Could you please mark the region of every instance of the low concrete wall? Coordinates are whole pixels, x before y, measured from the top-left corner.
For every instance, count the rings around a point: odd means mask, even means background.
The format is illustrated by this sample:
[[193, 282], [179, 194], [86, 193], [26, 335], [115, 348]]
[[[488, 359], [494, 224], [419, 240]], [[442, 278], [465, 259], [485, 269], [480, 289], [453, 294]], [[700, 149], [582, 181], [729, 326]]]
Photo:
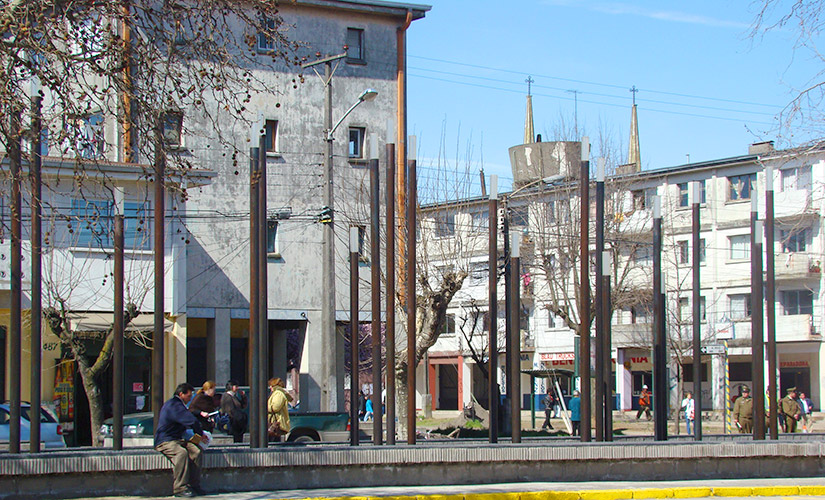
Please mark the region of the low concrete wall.
[[[215, 492], [371, 486], [433, 485], [534, 481], [657, 480], [719, 479], [756, 477], [819, 476], [825, 474], [825, 442], [746, 442], [702, 443], [647, 443], [538, 443], [493, 445], [478, 443], [421, 444], [416, 446], [377, 447], [315, 446], [296, 447], [284, 446], [262, 450], [243, 448], [213, 448], [204, 453], [204, 490]], [[133, 449], [120, 452], [91, 450], [58, 452], [35, 455], [0, 455], [0, 498], [74, 498], [124, 494], [154, 496], [170, 494], [172, 481], [169, 461], [150, 449]]]

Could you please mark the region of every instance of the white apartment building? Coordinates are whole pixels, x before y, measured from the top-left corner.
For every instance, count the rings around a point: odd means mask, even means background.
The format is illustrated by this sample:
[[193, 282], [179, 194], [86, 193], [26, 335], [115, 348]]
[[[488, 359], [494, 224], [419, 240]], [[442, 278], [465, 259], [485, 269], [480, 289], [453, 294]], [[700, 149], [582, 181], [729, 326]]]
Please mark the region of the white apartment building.
[[[751, 197], [757, 197], [760, 220], [765, 218], [765, 167], [773, 167], [775, 194], [776, 329], [780, 392], [793, 385], [820, 402], [825, 389], [825, 348], [822, 335], [825, 324], [822, 272], [825, 189], [825, 150], [821, 146], [776, 152], [769, 142], [752, 145], [747, 155], [653, 170], [607, 176], [606, 247], [614, 249], [611, 273], [613, 387], [616, 409], [634, 410], [642, 384], [652, 385], [652, 317], [650, 300], [652, 288], [652, 196], [661, 196], [664, 240], [663, 261], [667, 299], [667, 324], [671, 408], [681, 400], [680, 390], [693, 390], [692, 329], [691, 212], [688, 183], [697, 182], [701, 185], [700, 236], [703, 246], [700, 269], [702, 345], [727, 344], [726, 355], [704, 355], [702, 396], [705, 409], [723, 410], [727, 368], [731, 395], [737, 395], [739, 385], [752, 383], [750, 273]], [[578, 182], [572, 174], [549, 185], [537, 179], [499, 197], [508, 203], [511, 229], [521, 234], [521, 369], [556, 369], [558, 382], [568, 394], [580, 383], [574, 375], [579, 339], [564, 316], [577, 316], [576, 289], [572, 276], [579, 271], [578, 262], [572, 263], [571, 254], [578, 255]], [[428, 355], [428, 385], [419, 388], [432, 396], [433, 408], [455, 409], [475, 398], [485, 403], [488, 390], [477, 361], [486, 361], [486, 355], [473, 357], [473, 351], [486, 352], [487, 320], [472, 322], [488, 309], [487, 199], [475, 198], [425, 207], [424, 238], [433, 276], [448, 265], [468, 272], [462, 288], [449, 305], [447, 327]], [[504, 288], [500, 278], [498, 294], [498, 338], [504, 337]], [[591, 184], [590, 207], [590, 250], [594, 259], [595, 194]], [[530, 375], [522, 374], [523, 408], [529, 409]], [[504, 343], [500, 344], [498, 383], [504, 388]], [[538, 377], [532, 390], [541, 396], [547, 381]], [[442, 251], [446, 246], [462, 249], [452, 256]], [[503, 242], [499, 236], [499, 268], [501, 273]], [[591, 294], [594, 269], [591, 261]]]

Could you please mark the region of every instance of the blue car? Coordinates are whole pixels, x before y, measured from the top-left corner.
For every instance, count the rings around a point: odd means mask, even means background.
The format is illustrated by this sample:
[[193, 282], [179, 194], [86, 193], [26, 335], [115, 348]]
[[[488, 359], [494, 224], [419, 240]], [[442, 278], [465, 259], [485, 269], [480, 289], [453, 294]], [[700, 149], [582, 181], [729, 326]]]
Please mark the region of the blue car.
[[[40, 424], [41, 442], [44, 449], [66, 448], [62, 427], [52, 415], [42, 407], [40, 410]], [[8, 446], [10, 431], [10, 406], [7, 402], [0, 404], [0, 444]], [[21, 443], [28, 443], [30, 439], [30, 431], [31, 427], [30, 418], [30, 404], [26, 403], [21, 403]]]

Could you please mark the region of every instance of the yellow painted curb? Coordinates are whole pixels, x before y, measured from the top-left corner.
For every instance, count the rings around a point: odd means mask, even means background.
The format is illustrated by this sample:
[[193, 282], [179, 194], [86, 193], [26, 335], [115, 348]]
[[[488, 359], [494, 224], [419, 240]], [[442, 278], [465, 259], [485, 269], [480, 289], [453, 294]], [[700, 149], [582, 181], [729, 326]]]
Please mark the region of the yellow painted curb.
[[750, 487], [713, 487], [713, 496], [726, 497], [745, 497], [752, 496], [753, 489]]
[[810, 485], [812, 486], [799, 486], [799, 495], [825, 495], [825, 486]]
[[464, 495], [420, 495], [415, 497], [408, 497], [412, 500], [413, 498], [416, 500], [464, 500]]
[[708, 487], [681, 487], [677, 488], [673, 488], [674, 498], [700, 498], [712, 496], [713, 492], [712, 488]]
[[633, 489], [615, 489], [613, 490], [583, 490], [579, 491], [580, 500], [625, 500], [633, 498]]
[[799, 495], [799, 486], [765, 486], [763, 487], [753, 487], [753, 496], [782, 496]]
[[416, 500], [416, 496], [411, 496], [407, 495], [405, 496], [393, 496], [369, 497], [369, 500]]
[[520, 495], [520, 500], [580, 500], [579, 491], [541, 491], [539, 492], [522, 492]]
[[464, 500], [519, 500], [519, 492], [496, 492], [494, 493], [478, 493], [468, 494], [464, 495]]
[[658, 488], [656, 489], [641, 489], [633, 490], [633, 499], [653, 499], [672, 498], [674, 497], [674, 493], [672, 488]]

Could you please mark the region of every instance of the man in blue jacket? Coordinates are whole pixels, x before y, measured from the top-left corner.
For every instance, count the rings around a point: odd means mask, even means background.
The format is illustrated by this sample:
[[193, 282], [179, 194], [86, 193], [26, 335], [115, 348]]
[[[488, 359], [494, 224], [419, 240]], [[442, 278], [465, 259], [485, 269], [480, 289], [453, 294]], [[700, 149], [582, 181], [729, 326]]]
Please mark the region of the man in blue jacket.
[[580, 406], [581, 402], [580, 398], [580, 394], [578, 390], [573, 391], [573, 396], [569, 403], [570, 415], [571, 422], [572, 426], [572, 436], [580, 436], [581, 412]]
[[197, 435], [204, 439], [202, 428], [197, 418], [188, 410], [187, 406], [193, 395], [193, 387], [187, 383], [181, 383], [175, 390], [174, 396], [164, 403], [160, 411], [158, 426], [155, 433], [155, 449], [163, 454], [172, 462], [174, 479], [173, 491], [175, 497], [193, 497], [201, 493], [200, 486], [200, 466], [201, 448], [193, 442], [184, 439], [184, 434], [187, 429], [191, 429]]

